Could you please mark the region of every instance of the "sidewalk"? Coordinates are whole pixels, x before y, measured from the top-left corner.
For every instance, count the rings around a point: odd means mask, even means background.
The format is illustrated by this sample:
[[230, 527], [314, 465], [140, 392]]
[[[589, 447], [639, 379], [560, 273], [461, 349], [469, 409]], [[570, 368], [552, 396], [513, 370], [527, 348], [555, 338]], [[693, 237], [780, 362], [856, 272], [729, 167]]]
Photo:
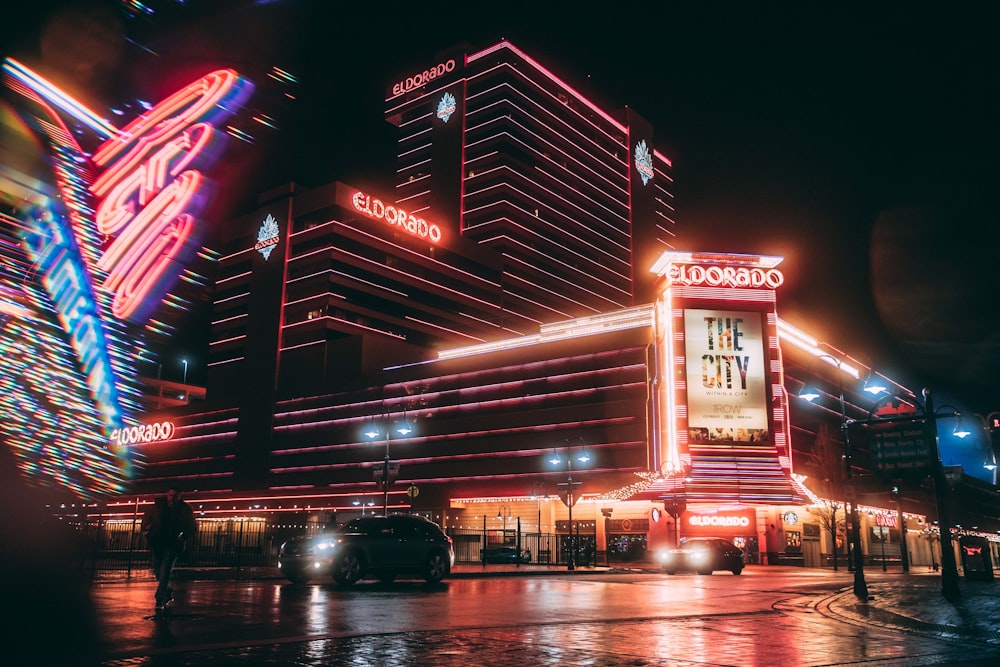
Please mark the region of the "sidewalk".
[[827, 599], [817, 607], [820, 613], [854, 624], [868, 626], [872, 625], [905, 631], [916, 631], [953, 639], [963, 639], [1000, 647], [1000, 580], [984, 581], [969, 581], [960, 578], [959, 585], [961, 599], [952, 604], [942, 596], [940, 575], [908, 574], [891, 581], [869, 582], [868, 587], [871, 598], [867, 603], [860, 602], [849, 588]]

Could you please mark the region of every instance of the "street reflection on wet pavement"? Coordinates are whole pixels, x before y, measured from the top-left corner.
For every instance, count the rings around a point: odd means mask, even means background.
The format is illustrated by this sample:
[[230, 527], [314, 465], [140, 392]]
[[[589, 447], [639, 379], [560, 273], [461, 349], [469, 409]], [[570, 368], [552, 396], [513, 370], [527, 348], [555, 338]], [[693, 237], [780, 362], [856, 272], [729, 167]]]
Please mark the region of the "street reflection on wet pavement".
[[792, 574], [737, 576], [598, 575], [452, 579], [435, 585], [406, 580], [387, 585], [368, 581], [346, 590], [326, 583], [297, 586], [277, 581], [191, 581], [178, 585], [178, 603], [165, 619], [153, 620], [151, 583], [102, 584], [95, 589], [95, 601], [105, 621], [105, 665], [110, 667], [212, 665], [470, 665], [703, 665], [931, 665], [1000, 663], [1000, 645], [950, 638], [940, 633], [918, 632], [852, 618], [830, 612], [830, 603], [843, 589], [842, 578]]

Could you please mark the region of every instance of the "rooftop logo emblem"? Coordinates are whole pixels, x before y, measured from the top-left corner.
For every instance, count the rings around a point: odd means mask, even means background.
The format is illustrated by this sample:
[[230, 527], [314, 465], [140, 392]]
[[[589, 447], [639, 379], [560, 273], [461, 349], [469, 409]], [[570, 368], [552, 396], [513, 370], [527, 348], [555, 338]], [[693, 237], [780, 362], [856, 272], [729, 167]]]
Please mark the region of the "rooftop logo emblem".
[[445, 92], [443, 96], [441, 97], [437, 106], [436, 114], [443, 122], [447, 123], [450, 118], [456, 110], [457, 106], [456, 98], [449, 92]]
[[257, 241], [254, 247], [266, 260], [279, 242], [280, 238], [280, 232], [276, 219], [269, 213], [259, 228], [257, 236]]
[[654, 174], [651, 154], [648, 148], [645, 140], [641, 140], [635, 145], [634, 158], [634, 163], [637, 170], [644, 185], [647, 185], [649, 181], [653, 179]]

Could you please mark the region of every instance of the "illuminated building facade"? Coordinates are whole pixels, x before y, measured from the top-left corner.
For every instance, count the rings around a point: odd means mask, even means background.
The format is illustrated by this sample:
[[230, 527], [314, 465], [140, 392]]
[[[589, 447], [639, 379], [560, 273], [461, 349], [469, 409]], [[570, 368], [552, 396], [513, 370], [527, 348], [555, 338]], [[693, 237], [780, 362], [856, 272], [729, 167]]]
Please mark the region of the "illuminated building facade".
[[[386, 118], [400, 128], [398, 180], [395, 195], [338, 182], [310, 190], [291, 185], [261, 195], [259, 208], [228, 223], [230, 241], [219, 249], [208, 400], [201, 411], [177, 411], [170, 441], [141, 443], [147, 470], [137, 489], [152, 493], [169, 479], [180, 479], [205, 498], [251, 497], [277, 511], [349, 511], [360, 497], [381, 496], [374, 477], [383, 470], [383, 450], [399, 465], [387, 508], [432, 509], [444, 522], [474, 511], [484, 498], [526, 499], [541, 492], [548, 500], [551, 528], [560, 525], [555, 501], [564, 472], [546, 464], [553, 451], [586, 446], [594, 464], [580, 475], [579, 497], [620, 508], [608, 530], [652, 535], [666, 524], [652, 519], [649, 508], [662, 507], [665, 480], [686, 472], [693, 513], [725, 505], [753, 518], [738, 526], [748, 540], [758, 540], [758, 508], [802, 503], [805, 498], [793, 479], [775, 310], [780, 258], [679, 253], [673, 250], [669, 160], [654, 149], [652, 129], [631, 110], [616, 120], [511, 44], [503, 43], [478, 53], [444, 55], [439, 63], [389, 87]], [[710, 390], [740, 427], [711, 430], [694, 417], [681, 367], [703, 368], [699, 345], [717, 345]], [[409, 434], [384, 436], [386, 425], [404, 419], [415, 426]], [[722, 326], [711, 342], [701, 340], [707, 317]], [[373, 443], [363, 433], [372, 425], [384, 435]], [[678, 359], [686, 343], [696, 358]]]
[[[308, 190], [292, 184], [260, 195], [258, 208], [227, 223], [227, 240], [218, 250], [207, 401], [146, 414], [143, 424], [121, 427], [114, 444], [131, 448], [144, 464], [131, 492], [149, 497], [177, 479], [206, 515], [330, 515], [357, 511], [357, 503], [383, 499], [377, 480], [393, 462], [386, 509], [425, 511], [447, 526], [505, 508], [512, 517], [538, 516], [533, 531], [567, 533], [570, 526], [559, 498], [568, 473], [549, 464], [553, 453], [586, 448], [592, 463], [575, 474], [576, 521], [593, 529], [599, 549], [640, 539], [652, 546], [686, 535], [713, 534], [735, 538], [752, 553], [805, 554], [812, 543], [818, 559], [820, 533], [795, 529], [805, 518], [794, 510], [813, 501], [793, 472], [819, 430], [792, 419], [798, 409], [786, 391], [785, 356], [805, 358], [796, 368], [808, 376], [823, 348], [779, 319], [780, 257], [678, 252], [673, 239], [669, 160], [655, 149], [652, 128], [632, 111], [607, 113], [513, 45], [505, 42], [475, 53], [448, 52], [389, 86], [385, 117], [401, 130], [395, 193], [338, 182]], [[106, 197], [99, 222], [114, 230], [127, 198], [150, 194], [120, 169], [96, 182]], [[121, 252], [111, 259], [140, 267], [142, 253]], [[191, 179], [172, 185], [167, 197], [182, 196]], [[388, 434], [386, 427], [405, 420], [411, 432]], [[223, 92], [222, 80], [206, 79], [202, 90]], [[850, 417], [864, 416], [863, 403], [849, 401]], [[143, 304], [126, 298], [122, 313], [139, 311]], [[192, 129], [192, 146], [211, 133]], [[186, 228], [180, 224], [164, 236], [179, 239]]]

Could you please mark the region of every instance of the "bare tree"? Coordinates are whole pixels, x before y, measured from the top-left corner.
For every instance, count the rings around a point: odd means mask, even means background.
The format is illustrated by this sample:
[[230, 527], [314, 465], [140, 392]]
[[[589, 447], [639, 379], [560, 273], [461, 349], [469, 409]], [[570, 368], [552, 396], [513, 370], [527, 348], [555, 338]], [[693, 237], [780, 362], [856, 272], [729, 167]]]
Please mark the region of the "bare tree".
[[[833, 437], [827, 424], [821, 424], [817, 430], [813, 451], [813, 455], [819, 469], [822, 473], [826, 488], [826, 495], [828, 499], [824, 501], [824, 510], [819, 513], [821, 523], [830, 535], [833, 554], [833, 569], [838, 571], [838, 554], [837, 537], [838, 523], [837, 518], [838, 510], [845, 506], [844, 502], [836, 500], [846, 495], [846, 475], [843, 446], [841, 442]], [[845, 524], [847, 519], [845, 507]]]

